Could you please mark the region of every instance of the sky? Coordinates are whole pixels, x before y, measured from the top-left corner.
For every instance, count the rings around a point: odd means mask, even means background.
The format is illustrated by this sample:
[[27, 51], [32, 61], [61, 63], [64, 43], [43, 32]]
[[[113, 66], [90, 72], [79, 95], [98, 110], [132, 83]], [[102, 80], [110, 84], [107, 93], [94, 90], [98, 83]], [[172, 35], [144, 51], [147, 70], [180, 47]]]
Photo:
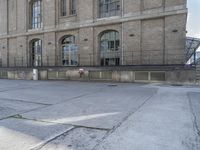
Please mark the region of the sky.
[[195, 37], [200, 38], [200, 0], [188, 0], [188, 15], [187, 30], [188, 31], [187, 36]]
[[[200, 38], [200, 0], [187, 0], [188, 2], [188, 15], [187, 30], [187, 36], [193, 37]], [[199, 49], [196, 51], [200, 51], [200, 46]]]

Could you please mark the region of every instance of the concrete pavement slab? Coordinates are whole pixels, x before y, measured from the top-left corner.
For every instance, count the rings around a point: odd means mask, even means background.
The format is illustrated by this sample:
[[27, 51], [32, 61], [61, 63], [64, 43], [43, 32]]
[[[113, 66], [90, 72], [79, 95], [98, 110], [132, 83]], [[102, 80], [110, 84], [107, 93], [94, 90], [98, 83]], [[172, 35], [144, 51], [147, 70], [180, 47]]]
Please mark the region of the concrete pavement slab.
[[107, 131], [101, 130], [92, 129], [84, 128], [75, 128], [72, 130], [64, 134], [52, 141], [38, 149], [41, 150], [91, 150], [105, 135]]
[[42, 108], [43, 107], [47, 105], [38, 104], [36, 103], [30, 103], [17, 100], [11, 99], [13, 100], [7, 99], [2, 99], [1, 97], [0, 102], [0, 119], [2, 119], [16, 114], [25, 112], [31, 110], [38, 108]]
[[191, 108], [192, 113], [194, 118], [195, 127], [200, 137], [200, 91], [198, 92], [189, 92], [188, 94], [190, 102]]
[[124, 117], [126, 117], [130, 113], [134, 111], [155, 93], [156, 89], [152, 88], [146, 88], [135, 86], [119, 86], [117, 87], [106, 88], [102, 91], [94, 94], [79, 98], [75, 100], [66, 102], [56, 105], [51, 106], [46, 108], [22, 114], [25, 118], [33, 119], [51, 122], [70, 124], [77, 125], [92, 127], [101, 128], [107, 128], [111, 129], [112, 128], [122, 121]]
[[17, 89], [15, 86], [11, 89], [7, 89], [4, 91], [0, 92], [0, 98], [3, 98], [12, 99], [14, 96], [16, 100], [17, 99], [30, 102], [34, 102], [46, 104], [53, 104], [72, 99], [86, 95], [94, 93], [100, 90], [106, 86], [107, 85], [101, 84], [97, 84], [74, 82], [67, 82], [65, 81], [61, 82], [57, 82], [51, 81], [53, 82], [47, 82], [37, 81], [35, 82], [31, 81], [26, 83], [25, 81], [21, 81], [24, 82], [22, 87], [21, 84]]
[[181, 91], [181, 89], [171, 88], [160, 88], [157, 94], [150, 99], [144, 106], [131, 116], [118, 128], [99, 145], [94, 149], [97, 150], [131, 150], [129, 149], [138, 150], [196, 150], [200, 150], [200, 144], [198, 139], [197, 141], [198, 136], [194, 128], [193, 119], [190, 111], [189, 102], [187, 97], [187, 93]]
[[39, 122], [27, 120], [11, 118], [0, 121], [0, 150], [29, 150], [35, 146], [38, 145], [42, 144], [42, 143], [51, 139], [73, 128], [72, 126], [56, 124], [52, 123]]
[[199, 98], [200, 88], [191, 86], [187, 87], [183, 86], [179, 87], [169, 85], [155, 84], [135, 84], [113, 83], [96, 83], [57, 81], [28, 81], [0, 80], [0, 117], [9, 115], [19, 113], [18, 118], [9, 118], [0, 120], [0, 150], [61, 150], [65, 149], [70, 150], [94, 150], [93, 147], [97, 150], [130, 150], [134, 149], [141, 150], [200, 150], [200, 135], [198, 134], [199, 118]]

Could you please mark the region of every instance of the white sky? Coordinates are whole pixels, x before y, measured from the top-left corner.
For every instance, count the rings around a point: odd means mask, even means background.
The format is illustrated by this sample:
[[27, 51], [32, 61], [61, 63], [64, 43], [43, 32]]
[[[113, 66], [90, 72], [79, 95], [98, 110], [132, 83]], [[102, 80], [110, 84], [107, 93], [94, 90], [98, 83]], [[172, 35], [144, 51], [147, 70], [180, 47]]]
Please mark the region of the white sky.
[[[187, 0], [188, 2], [188, 15], [187, 30], [188, 31], [187, 36], [193, 37], [200, 38], [200, 0]], [[200, 51], [200, 48], [197, 50]]]
[[188, 33], [187, 36], [195, 37], [200, 38], [200, 0], [188, 0], [188, 18], [187, 29]]

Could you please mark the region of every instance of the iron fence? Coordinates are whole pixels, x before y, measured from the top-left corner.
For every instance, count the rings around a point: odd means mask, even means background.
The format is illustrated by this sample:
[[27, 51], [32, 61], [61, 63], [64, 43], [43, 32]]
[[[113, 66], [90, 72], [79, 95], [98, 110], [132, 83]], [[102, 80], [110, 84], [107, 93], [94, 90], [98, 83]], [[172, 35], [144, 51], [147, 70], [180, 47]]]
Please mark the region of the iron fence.
[[126, 51], [122, 52], [118, 51], [112, 51], [112, 52], [90, 53], [82, 52], [84, 53], [77, 53], [76, 51], [76, 54], [72, 53], [63, 55], [44, 55], [36, 57], [22, 56], [24, 57], [14, 56], [9, 56], [9, 58], [0, 58], [0, 67], [53, 67], [57, 67], [78, 66], [119, 66], [140, 65], [158, 65], [185, 64], [186, 58], [184, 54], [169, 54], [165, 55], [158, 51], [154, 51], [153, 53], [146, 53], [131, 51]]

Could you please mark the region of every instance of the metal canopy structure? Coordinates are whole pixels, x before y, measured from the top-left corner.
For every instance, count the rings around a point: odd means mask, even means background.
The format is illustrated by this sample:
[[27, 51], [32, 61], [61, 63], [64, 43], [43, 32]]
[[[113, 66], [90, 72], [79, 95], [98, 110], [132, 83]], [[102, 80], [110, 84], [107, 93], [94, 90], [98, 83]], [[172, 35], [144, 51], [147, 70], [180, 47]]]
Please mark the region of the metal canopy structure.
[[193, 59], [193, 63], [197, 62], [196, 61], [196, 52], [197, 50], [200, 46], [200, 39], [191, 37], [187, 37], [186, 42], [186, 50], [185, 48], [186, 52], [186, 55], [187, 61], [191, 59], [192, 57]]
[[200, 64], [200, 51], [196, 52], [196, 63], [199, 64]]

